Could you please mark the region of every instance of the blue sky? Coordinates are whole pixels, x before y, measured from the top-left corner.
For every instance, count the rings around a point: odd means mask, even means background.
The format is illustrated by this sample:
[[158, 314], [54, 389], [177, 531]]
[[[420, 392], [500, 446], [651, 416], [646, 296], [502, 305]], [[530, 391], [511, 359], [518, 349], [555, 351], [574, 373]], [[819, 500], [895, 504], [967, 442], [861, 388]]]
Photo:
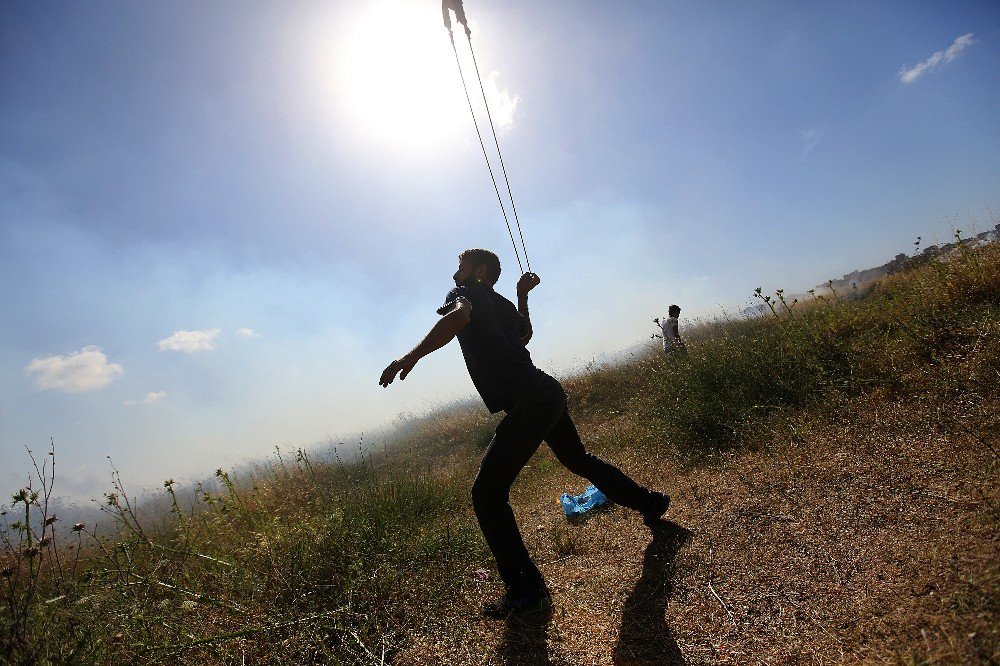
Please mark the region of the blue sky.
[[[387, 362], [408, 350], [433, 322], [462, 248], [494, 247], [505, 265], [499, 288], [510, 295], [518, 270], [474, 131], [436, 1], [241, 2], [4, 2], [0, 9], [0, 486], [14, 491], [29, 469], [24, 447], [42, 451], [53, 436], [61, 465], [57, 491], [84, 498], [107, 488], [109, 455], [133, 487], [204, 476], [215, 468], [364, 431], [376, 439], [380, 425], [473, 393], [456, 344], [423, 360], [406, 382], [381, 390], [376, 379]], [[916, 236], [947, 241], [953, 227], [990, 229], [1000, 206], [1000, 5], [994, 2], [700, 3], [470, 0], [466, 6], [533, 268], [544, 280], [533, 296], [533, 356], [542, 368], [563, 373], [649, 337], [653, 319], [676, 301], [690, 318], [740, 309], [756, 286], [797, 292], [908, 250]]]

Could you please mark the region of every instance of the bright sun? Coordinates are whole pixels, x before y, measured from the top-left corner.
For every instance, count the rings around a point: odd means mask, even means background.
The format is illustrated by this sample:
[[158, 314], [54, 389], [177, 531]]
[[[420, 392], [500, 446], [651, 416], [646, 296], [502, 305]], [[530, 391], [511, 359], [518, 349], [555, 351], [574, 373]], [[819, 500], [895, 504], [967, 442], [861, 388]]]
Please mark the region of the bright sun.
[[[366, 138], [392, 144], [399, 147], [420, 148], [445, 142], [469, 131], [468, 107], [461, 86], [452, 50], [435, 3], [416, 3], [399, 0], [380, 0], [367, 4], [363, 15], [353, 23], [338, 54], [339, 75], [338, 96]], [[456, 30], [456, 38], [465, 36]]]

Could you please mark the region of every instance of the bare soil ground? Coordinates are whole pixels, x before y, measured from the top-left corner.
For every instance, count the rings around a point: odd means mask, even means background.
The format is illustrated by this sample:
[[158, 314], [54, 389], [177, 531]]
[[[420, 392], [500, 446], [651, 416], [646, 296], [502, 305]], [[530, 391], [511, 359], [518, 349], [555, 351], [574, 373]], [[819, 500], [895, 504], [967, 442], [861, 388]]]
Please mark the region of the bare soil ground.
[[[427, 613], [425, 622], [411, 631], [410, 647], [395, 660], [402, 664], [794, 664], [803, 663], [1000, 664], [1000, 537], [998, 533], [997, 440], [914, 418], [922, 409], [914, 405], [877, 406], [874, 398], [835, 421], [820, 417], [766, 447], [720, 455], [712, 464], [685, 468], [671, 458], [655, 458], [626, 442], [643, 440], [627, 413], [580, 426], [593, 448], [646, 484], [669, 492], [674, 499], [667, 520], [652, 531], [630, 510], [615, 506], [580, 525], [568, 525], [556, 502], [559, 492], [582, 489], [586, 483], [563, 470], [543, 446], [514, 488], [512, 501], [528, 545], [549, 581], [554, 601], [552, 612], [528, 620], [490, 621], [478, 614], [481, 603], [501, 593], [494, 572], [485, 583], [470, 573], [458, 594]], [[996, 421], [996, 408], [978, 416]]]

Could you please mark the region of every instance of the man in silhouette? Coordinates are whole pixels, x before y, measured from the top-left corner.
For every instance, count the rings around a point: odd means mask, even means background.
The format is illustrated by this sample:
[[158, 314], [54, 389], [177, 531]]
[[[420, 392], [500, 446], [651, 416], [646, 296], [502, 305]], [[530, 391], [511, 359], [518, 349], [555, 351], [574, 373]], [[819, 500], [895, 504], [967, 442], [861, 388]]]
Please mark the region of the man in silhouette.
[[384, 388], [398, 376], [403, 381], [420, 359], [458, 337], [470, 376], [490, 412], [506, 412], [485, 454], [471, 492], [478, 522], [495, 559], [506, 590], [502, 598], [484, 607], [485, 615], [496, 618], [549, 608], [551, 600], [542, 575], [527, 552], [509, 503], [509, 491], [518, 474], [544, 440], [562, 464], [574, 473], [587, 478], [614, 502], [641, 512], [647, 524], [653, 524], [668, 510], [669, 496], [643, 488], [616, 467], [587, 452], [568, 413], [566, 395], [560, 383], [535, 367], [525, 346], [532, 336], [528, 307], [528, 293], [541, 282], [534, 273], [523, 273], [517, 284], [517, 306], [493, 290], [501, 271], [499, 258], [488, 250], [472, 249], [459, 254], [459, 267], [453, 277], [455, 285], [437, 312], [442, 316], [415, 348], [386, 367], [379, 380]]
[[663, 352], [667, 355], [676, 352], [682, 352], [686, 351], [684, 342], [679, 333], [679, 317], [681, 309], [675, 304], [669, 306], [668, 312], [668, 316], [661, 320], [657, 320], [662, 331]]

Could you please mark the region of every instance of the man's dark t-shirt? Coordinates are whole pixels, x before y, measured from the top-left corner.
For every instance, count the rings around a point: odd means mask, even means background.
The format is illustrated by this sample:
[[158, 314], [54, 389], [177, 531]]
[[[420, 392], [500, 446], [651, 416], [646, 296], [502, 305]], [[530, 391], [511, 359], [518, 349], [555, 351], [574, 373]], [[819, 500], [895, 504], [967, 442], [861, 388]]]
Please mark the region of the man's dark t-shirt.
[[530, 331], [530, 324], [517, 310], [515, 305], [486, 285], [458, 286], [448, 293], [443, 306], [437, 310], [438, 314], [447, 314], [458, 300], [465, 299], [471, 304], [471, 321], [457, 335], [472, 380], [488, 409], [493, 413], [506, 409], [522, 387], [538, 373], [522, 340]]

